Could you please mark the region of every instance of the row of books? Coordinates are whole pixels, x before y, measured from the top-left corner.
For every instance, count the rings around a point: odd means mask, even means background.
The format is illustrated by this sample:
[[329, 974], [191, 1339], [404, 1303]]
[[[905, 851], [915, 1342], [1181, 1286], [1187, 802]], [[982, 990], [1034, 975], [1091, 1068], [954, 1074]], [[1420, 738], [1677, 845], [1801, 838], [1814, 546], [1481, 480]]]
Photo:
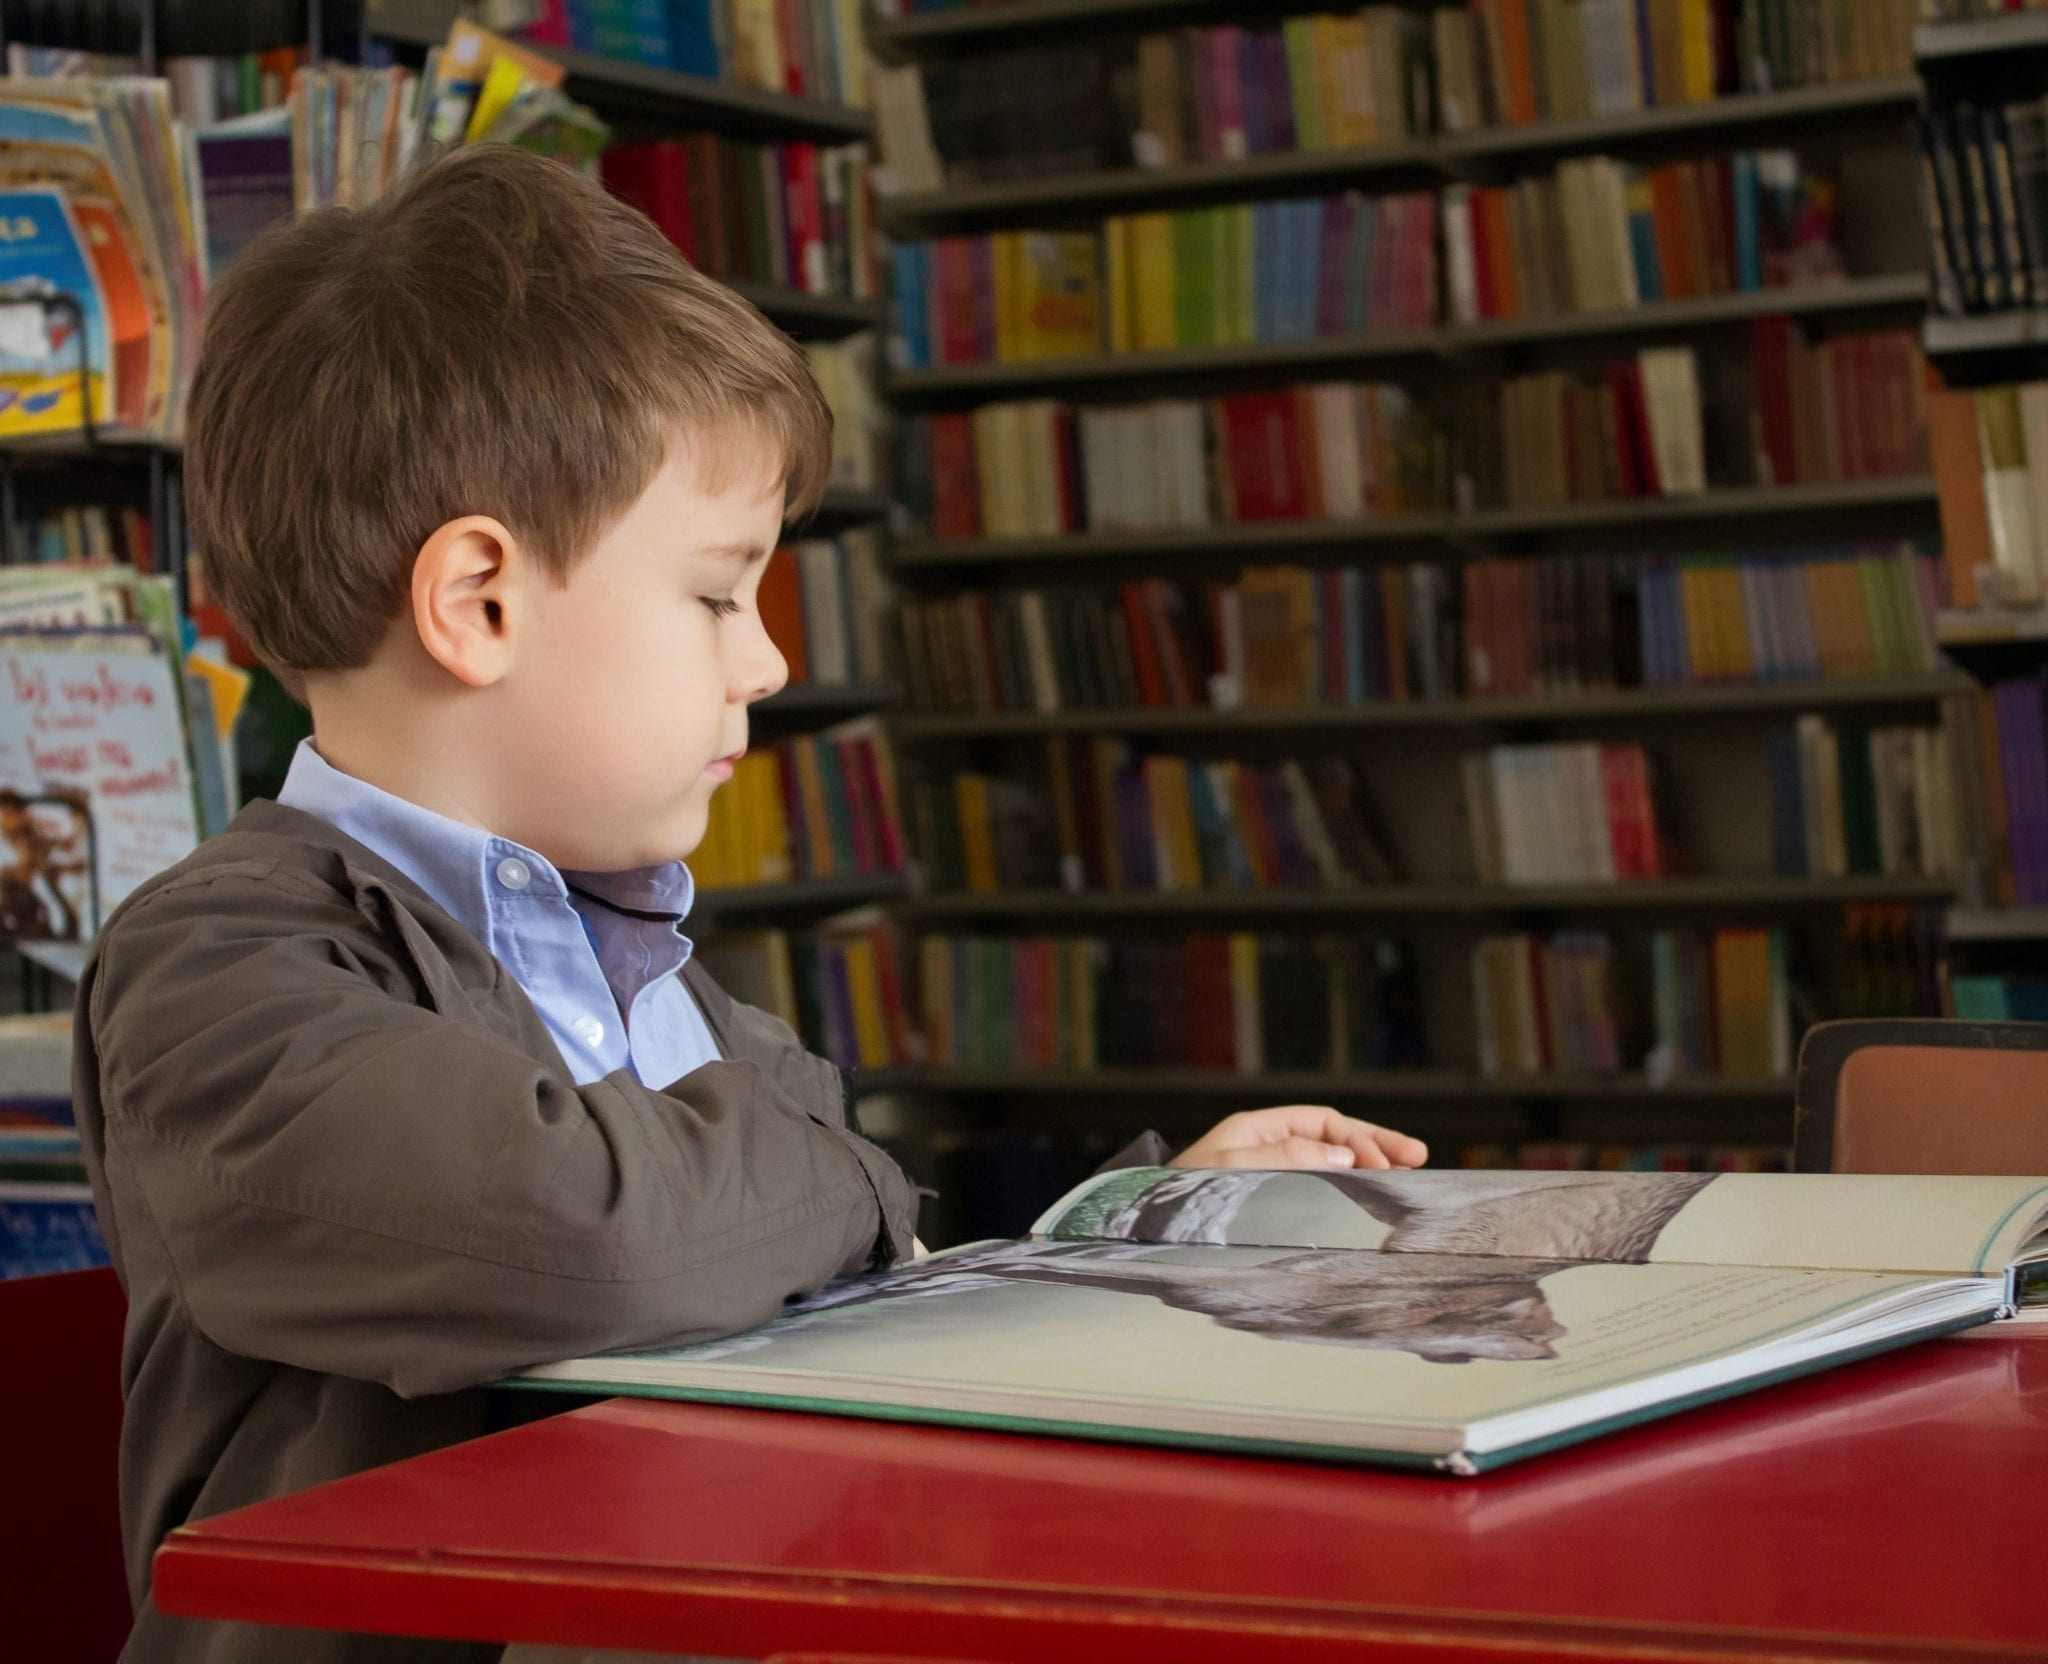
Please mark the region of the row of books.
[[1807, 714], [1798, 718], [1793, 730], [1773, 732], [1769, 741], [1773, 858], [1776, 871], [1791, 876], [1832, 877], [1866, 874], [1894, 877], [1943, 876], [1960, 872], [1964, 864], [1962, 807], [1951, 746], [1945, 729], [1921, 725], [1865, 729]]
[[[306, 48], [296, 45], [230, 55], [173, 55], [162, 60], [175, 117], [196, 130], [284, 105], [296, 73], [309, 62]], [[15, 70], [10, 66], [10, 74], [39, 73], [32, 69]]]
[[1528, 506], [1696, 491], [1711, 486], [1786, 485], [1888, 478], [1920, 472], [1927, 466], [1925, 367], [1917, 338], [1905, 330], [1839, 335], [1807, 343], [1783, 318], [1760, 320], [1750, 328], [1750, 352], [1698, 356], [1688, 348], [1653, 349], [1598, 376], [1544, 371], [1512, 380], [1501, 388], [1497, 431], [1485, 425], [1490, 409], [1482, 403], [1465, 442], [1480, 500]]
[[1954, 1017], [1970, 1022], [2048, 1022], [2048, 978], [2036, 975], [1971, 973], [1953, 975], [1950, 980]]
[[35, 564], [93, 565], [119, 562], [145, 574], [155, 570], [148, 517], [137, 510], [96, 504], [51, 510], [22, 520], [17, 547], [7, 553], [11, 560]]
[[1291, 17], [1269, 27], [1225, 25], [970, 55], [875, 76], [875, 102], [884, 155], [899, 189], [917, 192], [954, 184], [1131, 166], [1158, 167], [1293, 151], [1393, 145], [1434, 132], [1457, 134], [1711, 100], [1729, 93], [1837, 83], [1910, 73], [1915, 0], [1497, 0], [1472, 0], [1468, 7], [1437, 6], [1425, 20], [1406, 8], [1379, 4], [1341, 15]]
[[1633, 1008], [1626, 991], [1639, 986], [1637, 967], [1624, 965], [1618, 943], [1604, 932], [1571, 931], [1546, 937], [1521, 933], [1483, 937], [1472, 953], [1471, 980], [1481, 1073], [1490, 1077], [1545, 1074], [1604, 1075], [1639, 1066], [1653, 1079], [1700, 1075], [1751, 1076], [1785, 1074], [1790, 1068], [1791, 1031], [1786, 936], [1779, 930], [1723, 928], [1706, 933], [1658, 931], [1649, 940], [1650, 1011]]
[[1327, 383], [1281, 391], [1115, 405], [1072, 406], [1053, 400], [1001, 402], [905, 420], [899, 431], [898, 494], [912, 523], [943, 537], [1055, 535], [1062, 532], [1192, 528], [1235, 519], [1378, 517], [1441, 508], [1449, 493], [1444, 426], [1428, 403], [1394, 384]]
[[762, 576], [756, 602], [765, 629], [788, 663], [790, 685], [838, 686], [887, 680], [889, 669], [882, 633], [888, 608], [878, 543], [872, 531], [850, 531], [835, 539], [804, 539], [780, 549]]
[[1465, 811], [1475, 870], [1482, 882], [1511, 884], [1598, 884], [1657, 878], [1682, 869], [1684, 863], [1662, 834], [1651, 758], [1640, 744], [1552, 743], [1497, 746], [1467, 754], [1461, 761]]
[[1433, 43], [1443, 127], [1453, 132], [1548, 121], [1568, 121], [1668, 105], [1704, 102], [1731, 93], [1827, 84], [1911, 73], [1916, 0], [1576, 0], [1471, 0], [1466, 10], [1440, 9], [1433, 16]]
[[803, 142], [756, 144], [708, 133], [609, 147], [600, 158], [601, 177], [612, 192], [647, 214], [693, 264], [712, 277], [795, 289], [806, 293], [872, 300], [879, 292], [865, 146], [826, 147]]
[[1939, 497], [1945, 557], [1952, 602], [1963, 609], [1986, 605], [2033, 605], [2048, 595], [2048, 381], [1932, 390], [1927, 399], [1930, 449]]
[[1024, 1071], [1173, 1066], [1254, 1073], [1266, 1070], [1382, 1070], [1422, 1065], [1426, 1052], [1415, 959], [1406, 942], [1353, 935], [1338, 939], [1196, 933], [1168, 942], [1062, 938], [924, 937], [919, 950], [919, 992], [928, 1059], [935, 1066]]
[[1074, 407], [1052, 400], [1005, 401], [905, 422], [897, 477], [910, 522], [943, 537], [1035, 537], [1077, 531], [1164, 530], [1271, 520], [1384, 518], [1460, 508], [1537, 507], [1696, 492], [1711, 486], [1787, 485], [1899, 477], [1928, 466], [1926, 370], [1916, 337], [1901, 330], [1804, 341], [1780, 318], [1752, 326], [1749, 351], [1698, 356], [1691, 348], [1651, 348], [1596, 373], [1545, 371], [1500, 381], [1466, 380], [1422, 396], [1387, 384], [1323, 383], [1216, 397]]
[[901, 871], [907, 864], [894, 760], [885, 735], [870, 718], [812, 735], [805, 735], [746, 753], [735, 766], [733, 776], [714, 797], [705, 838], [690, 859], [692, 876], [703, 890], [837, 877], [872, 876]]
[[2016, 677], [1995, 682], [1978, 707], [1977, 765], [1984, 788], [1983, 810], [1990, 850], [1994, 899], [2005, 904], [2048, 907], [2048, 717], [2043, 714], [2048, 685], [2037, 677]]
[[1932, 558], [1905, 547], [1674, 559], [1593, 556], [1468, 562], [1456, 583], [1440, 565], [1248, 568], [1233, 582], [1193, 586], [1156, 578], [1105, 588], [976, 590], [902, 603], [897, 613], [908, 692], [918, 709], [984, 712], [1156, 708], [1278, 708], [1766, 680], [1914, 674], [1936, 664], [1930, 619], [1938, 574]]
[[2002, 106], [1957, 105], [1923, 112], [1916, 123], [1921, 202], [1927, 231], [1935, 310], [1946, 315], [1993, 313], [2048, 305], [2048, 101], [2036, 98]]
[[1339, 887], [1397, 879], [1397, 862], [1359, 767], [1343, 757], [1268, 764], [1135, 754], [1117, 740], [1060, 740], [1047, 744], [1044, 789], [969, 772], [920, 786], [912, 800], [919, 847], [936, 888], [980, 892], [1059, 886], [1075, 891], [1156, 891]]
[[1094, 353], [1285, 342], [1349, 334], [1427, 329], [1438, 320], [1437, 196], [1427, 191], [1370, 199], [1354, 194], [1111, 217], [1099, 233], [1010, 232], [897, 245], [893, 255], [897, 330], [891, 356], [905, 369], [982, 362], [1018, 362]]
[[795, 934], [783, 930], [717, 931], [697, 950], [707, 968], [734, 998], [769, 1011], [790, 1025], [807, 1046], [847, 1069], [894, 1067], [922, 1060], [922, 1039], [912, 1024], [894, 934], [866, 912], [837, 919], [818, 929]]
[[1836, 236], [1834, 187], [1789, 151], [1773, 150], [1643, 168], [1602, 156], [1562, 162], [1551, 174], [1528, 175], [1507, 186], [1450, 186], [1443, 198], [1444, 255], [1451, 316], [1461, 323], [1617, 309], [1696, 296], [1751, 291], [1838, 278], [1844, 273]]
[[889, 427], [884, 410], [875, 392], [877, 341], [875, 331], [862, 331], [838, 341], [810, 341], [804, 345], [810, 368], [832, 414], [830, 484], [852, 491], [871, 491], [881, 485], [883, 448]]
[[540, 18], [521, 32], [523, 38], [536, 44], [571, 49], [763, 89], [857, 105], [866, 104], [866, 56], [858, 0], [540, 0]]

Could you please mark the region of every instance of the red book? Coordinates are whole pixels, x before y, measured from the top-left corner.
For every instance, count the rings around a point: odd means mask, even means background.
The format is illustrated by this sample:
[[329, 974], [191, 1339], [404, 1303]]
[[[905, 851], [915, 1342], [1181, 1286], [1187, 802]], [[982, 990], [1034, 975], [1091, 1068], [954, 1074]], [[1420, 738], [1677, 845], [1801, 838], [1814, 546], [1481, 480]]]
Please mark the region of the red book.
[[728, 224], [726, 203], [733, 198], [726, 192], [724, 152], [716, 135], [700, 132], [684, 139], [692, 225], [700, 268], [719, 276], [734, 270], [736, 263], [733, 246], [736, 239]]
[[1275, 886], [1283, 881], [1284, 869], [1278, 843], [1255, 779], [1247, 766], [1234, 765], [1229, 769], [1240, 836], [1251, 864], [1255, 884], [1262, 888]]
[[1389, 565], [1380, 568], [1377, 575], [1381, 590], [1381, 609], [1388, 699], [1397, 702], [1406, 700], [1410, 695], [1405, 620], [1405, 587], [1399, 567]]
[[1496, 265], [1501, 255], [1494, 249], [1492, 216], [1489, 211], [1489, 200], [1495, 193], [1492, 187], [1474, 187], [1468, 202], [1467, 217], [1469, 221], [1478, 315], [1483, 319], [1503, 317]]
[[1628, 360], [1609, 367], [1609, 391], [1615, 405], [1618, 461], [1624, 496], [1655, 496], [1662, 492], [1649, 427], [1639, 364]]
[[977, 239], [961, 237], [938, 238], [933, 246], [933, 270], [939, 328], [935, 340], [940, 365], [975, 363], [978, 353], [974, 258], [973, 252]]
[[758, 588], [757, 605], [764, 629], [788, 664], [791, 684], [807, 683], [809, 677], [800, 567], [788, 551], [780, 551], [769, 561]]
[[896, 961], [893, 939], [886, 929], [878, 927], [871, 932], [881, 992], [884, 1016], [889, 1034], [892, 1059], [898, 1062], [911, 1061], [912, 1050], [901, 978]]
[[1763, 483], [1784, 486], [1798, 480], [1791, 389], [1792, 322], [1786, 317], [1757, 319], [1751, 326], [1752, 369], [1756, 403], [1756, 425], [1759, 459], [1768, 473]]
[[1180, 35], [1183, 60], [1187, 67], [1195, 119], [1197, 142], [1201, 159], [1218, 159], [1222, 154], [1218, 133], [1218, 99], [1215, 86], [1214, 57], [1205, 33], [1198, 29], [1183, 29]]
[[824, 227], [824, 211], [815, 146], [793, 141], [779, 147], [789, 238], [790, 272], [793, 285], [811, 294], [828, 292], [830, 284]]
[[776, 30], [778, 50], [783, 64], [784, 90], [792, 95], [803, 95], [807, 90], [807, 80], [799, 46], [803, 38], [797, 14], [798, 0], [777, 0]]
[[934, 532], [938, 537], [968, 539], [981, 535], [981, 524], [971, 416], [964, 412], [946, 412], [931, 417], [932, 484], [934, 503]]
[[1235, 1066], [1235, 1038], [1228, 938], [1210, 933], [1189, 938], [1183, 945], [1183, 966], [1191, 1033], [1187, 1061], [1191, 1066], [1227, 1070]]
[[999, 358], [993, 238], [985, 236], [965, 238], [968, 256], [969, 285], [973, 336], [968, 361], [993, 362]]
[[1238, 521], [1303, 518], [1305, 511], [1306, 490], [1301, 461], [1301, 437], [1292, 394], [1282, 392], [1235, 395], [1222, 400]]
[[1322, 699], [1331, 704], [1343, 704], [1348, 700], [1348, 648], [1341, 572], [1327, 571], [1317, 575], [1321, 636]]
[[1244, 156], [1249, 150], [1241, 72], [1241, 43], [1243, 30], [1235, 26], [1221, 25], [1207, 30], [1207, 38], [1211, 56], [1211, 70], [1219, 154], [1227, 156]]
[[692, 211], [688, 161], [682, 141], [661, 140], [617, 146], [605, 151], [600, 160], [601, 180], [616, 197], [642, 212], [694, 264], [701, 264], [696, 224]]
[[878, 815], [856, 752], [867, 742], [851, 739], [832, 741], [838, 764], [838, 771], [844, 797], [844, 807], [855, 868], [860, 874], [874, 874], [882, 868], [880, 847], [876, 826]]
[[1528, 963], [1528, 977], [1531, 985], [1535, 1035], [1541, 1068], [1545, 1073], [1554, 1070], [1557, 1064], [1545, 971], [1545, 949], [1540, 938], [1531, 935], [1523, 937]]
[[1839, 466], [1838, 477], [1847, 480], [1863, 476], [1859, 441], [1862, 417], [1856, 406], [1860, 403], [1859, 336], [1839, 336], [1823, 344], [1823, 371], [1828, 379], [1833, 420], [1835, 448]]
[[1052, 430], [1059, 499], [1059, 524], [1064, 531], [1080, 530], [1083, 517], [1077, 443], [1072, 408], [1060, 403], [1052, 410]]
[[1171, 586], [1165, 579], [1150, 579], [1143, 584], [1145, 611], [1166, 690], [1167, 702], [1177, 708], [1185, 708], [1198, 703], [1195, 694], [1199, 675], [1182, 654], [1180, 640], [1174, 628], [1174, 594]]
[[874, 807], [874, 825], [881, 871], [901, 871], [907, 863], [901, 828], [882, 776], [875, 743], [868, 739], [857, 748], [860, 786]]
[[1155, 648], [1146, 608], [1143, 587], [1134, 583], [1121, 586], [1119, 597], [1135, 675], [1142, 703], [1149, 708], [1169, 704], [1165, 678]]

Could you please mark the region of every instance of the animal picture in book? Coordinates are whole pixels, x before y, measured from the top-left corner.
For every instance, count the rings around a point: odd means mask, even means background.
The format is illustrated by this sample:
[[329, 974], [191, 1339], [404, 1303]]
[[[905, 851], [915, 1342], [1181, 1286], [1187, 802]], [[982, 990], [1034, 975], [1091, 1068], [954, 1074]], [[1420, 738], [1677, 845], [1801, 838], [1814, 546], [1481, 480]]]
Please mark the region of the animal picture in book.
[[87, 421], [106, 422], [112, 410], [109, 338], [98, 278], [79, 223], [62, 191], [49, 188], [0, 191], [0, 438], [76, 429]]

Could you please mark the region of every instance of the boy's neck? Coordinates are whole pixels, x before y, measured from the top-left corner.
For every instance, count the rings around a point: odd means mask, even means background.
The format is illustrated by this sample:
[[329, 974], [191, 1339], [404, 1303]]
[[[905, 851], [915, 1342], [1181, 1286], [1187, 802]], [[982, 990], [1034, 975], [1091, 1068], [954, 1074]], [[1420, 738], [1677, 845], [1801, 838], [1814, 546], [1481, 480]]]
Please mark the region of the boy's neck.
[[469, 713], [457, 713], [425, 688], [395, 686], [401, 678], [381, 666], [308, 678], [307, 698], [313, 719], [313, 745], [323, 760], [336, 770], [453, 821], [491, 833], [510, 835], [493, 783], [479, 776], [479, 764], [496, 752], [476, 742]]

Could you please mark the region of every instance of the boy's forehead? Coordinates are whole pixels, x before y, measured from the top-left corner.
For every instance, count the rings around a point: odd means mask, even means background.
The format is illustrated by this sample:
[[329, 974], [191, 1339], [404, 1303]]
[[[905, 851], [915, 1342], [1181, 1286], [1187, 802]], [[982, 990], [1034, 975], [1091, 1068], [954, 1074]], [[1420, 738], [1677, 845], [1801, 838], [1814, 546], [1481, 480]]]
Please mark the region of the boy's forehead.
[[679, 432], [670, 439], [661, 472], [671, 484], [693, 497], [714, 499], [720, 507], [743, 513], [772, 509], [779, 520], [787, 473], [787, 459], [781, 446], [765, 433], [743, 426], [717, 434]]

